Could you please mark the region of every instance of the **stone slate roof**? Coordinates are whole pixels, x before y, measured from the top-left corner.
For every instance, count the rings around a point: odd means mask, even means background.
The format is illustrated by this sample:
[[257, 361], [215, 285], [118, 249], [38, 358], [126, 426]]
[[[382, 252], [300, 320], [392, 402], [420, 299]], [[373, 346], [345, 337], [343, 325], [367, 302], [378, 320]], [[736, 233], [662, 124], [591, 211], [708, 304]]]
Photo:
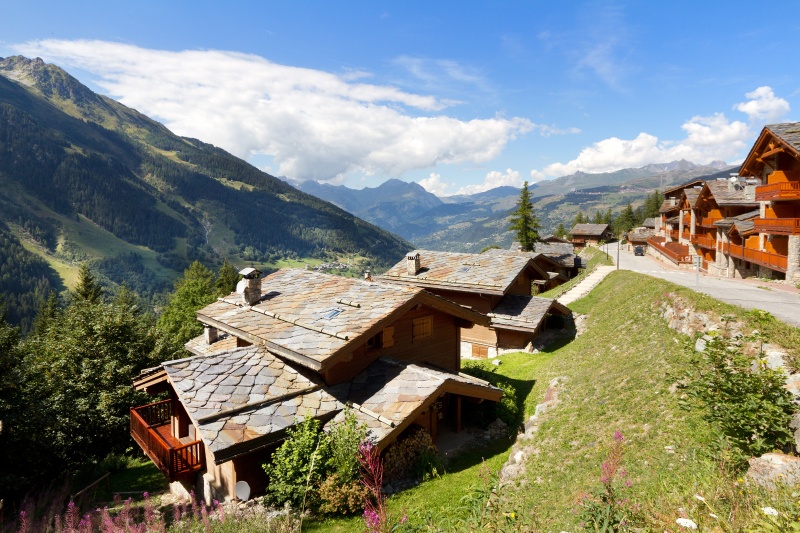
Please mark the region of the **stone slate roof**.
[[766, 128], [788, 145], [795, 149], [795, 151], [800, 152], [800, 122], [795, 122], [793, 123], [772, 124], [766, 126]]
[[628, 242], [635, 242], [637, 243], [646, 242], [648, 238], [655, 235], [655, 231], [648, 229], [642, 229], [630, 232], [627, 237]]
[[197, 320], [255, 344], [262, 344], [275, 353], [317, 371], [323, 370], [334, 363], [338, 357], [350, 351], [354, 343], [358, 344], [375, 334], [388, 319], [419, 303], [441, 309], [450, 314], [478, 324], [488, 322], [483, 315], [426, 292], [420, 288], [377, 283], [301, 270], [283, 269], [262, 279], [262, 300], [253, 306], [246, 305], [239, 294], [234, 293], [197, 311]]
[[689, 187], [692, 187], [696, 185], [702, 185], [705, 181], [702, 179], [693, 179], [683, 184], [667, 188], [666, 187], [664, 191], [665, 197], [673, 193]]
[[252, 346], [162, 363], [162, 367], [204, 442], [213, 453], [217, 464], [282, 439], [287, 429], [307, 415], [325, 421], [341, 417], [346, 405], [350, 405], [357, 419], [369, 428], [370, 436], [381, 447], [414, 419], [423, 407], [430, 403], [442, 392], [452, 392], [497, 401], [502, 395], [501, 391], [476, 378], [384, 358], [375, 362], [350, 382], [327, 386], [313, 373], [282, 360], [262, 347]]
[[420, 269], [416, 275], [408, 275], [406, 259], [402, 260], [377, 279], [391, 283], [415, 285], [419, 287], [449, 289], [467, 292], [474, 292], [490, 294], [504, 294], [521, 273], [528, 269], [536, 270], [543, 279], [547, 274], [536, 265], [529, 255], [510, 253], [500, 255], [447, 252], [426, 250], [414, 250], [407, 255], [420, 255]]
[[758, 202], [746, 198], [744, 188], [738, 190], [729, 187], [729, 182], [726, 180], [715, 180], [705, 183], [718, 206], [730, 205], [739, 206], [759, 206]]
[[760, 210], [756, 209], [736, 216], [724, 218], [713, 223], [714, 226], [728, 227], [738, 221], [745, 221], [750, 220], [756, 218], [760, 216]]
[[684, 190], [684, 194], [690, 207], [694, 207], [695, 206], [700, 195], [701, 189], [689, 188]]
[[491, 326], [498, 329], [508, 329], [526, 331], [535, 331], [545, 318], [547, 314], [554, 314], [571, 315], [571, 311], [566, 307], [553, 299], [532, 296], [516, 295], [505, 295], [489, 315], [491, 319]]
[[678, 224], [680, 220], [680, 215], [666, 219], [665, 222], [667, 224]]
[[595, 236], [600, 237], [609, 228], [609, 224], [598, 224], [585, 223], [581, 224], [576, 224], [572, 229], [570, 233], [574, 236], [578, 235], [589, 236]]
[[542, 242], [549, 243], [566, 243], [571, 244], [569, 240], [562, 238], [557, 237], [554, 235], [550, 234], [540, 238], [541, 243]]
[[678, 203], [674, 203], [669, 199], [665, 199], [660, 208], [659, 209], [659, 213], [666, 213], [680, 208], [680, 205]]
[[[557, 241], [549, 242], [543, 242], [539, 241], [534, 244], [534, 253], [522, 252], [518, 243], [514, 243], [508, 251], [509, 252], [525, 254], [535, 258], [537, 253], [543, 255], [565, 268], [574, 268], [577, 256], [574, 252], [574, 246], [570, 241], [562, 242]], [[494, 251], [495, 249], [488, 249], [482, 253], [500, 253]]]
[[[541, 270], [545, 271], [545, 276], [552, 277], [550, 272], [553, 268], [557, 269], [564, 266], [563, 264], [547, 254], [541, 253], [537, 251], [529, 252], [499, 249], [494, 248], [483, 251], [482, 254], [500, 256], [504, 256], [510, 254], [530, 258], [539, 266]], [[540, 243], [536, 242], [535, 246], [538, 247]], [[567, 245], [572, 249], [572, 244]]]
[[643, 227], [649, 228], [651, 229], [655, 229], [656, 225], [656, 218], [646, 218], [643, 223]]

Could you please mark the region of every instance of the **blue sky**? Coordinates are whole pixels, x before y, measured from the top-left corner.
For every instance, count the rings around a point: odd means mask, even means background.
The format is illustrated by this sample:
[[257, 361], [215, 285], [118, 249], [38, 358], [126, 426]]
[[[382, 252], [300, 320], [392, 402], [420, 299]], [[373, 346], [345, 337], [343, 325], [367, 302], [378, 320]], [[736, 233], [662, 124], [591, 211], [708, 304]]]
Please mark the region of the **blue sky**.
[[794, 52], [800, 48], [800, 3], [776, 1], [758, 8], [753, 2], [538, 2], [405, 2], [139, 1], [4, 2], [0, 30], [0, 56], [20, 54], [58, 64], [89, 86], [162, 122], [177, 133], [216, 144], [275, 175], [345, 184], [351, 187], [375, 186], [391, 177], [418, 182], [436, 194], [476, 192], [496, 186], [549, 179], [578, 171], [601, 172], [685, 159], [698, 163], [741, 161], [764, 124], [800, 120], [800, 74]]

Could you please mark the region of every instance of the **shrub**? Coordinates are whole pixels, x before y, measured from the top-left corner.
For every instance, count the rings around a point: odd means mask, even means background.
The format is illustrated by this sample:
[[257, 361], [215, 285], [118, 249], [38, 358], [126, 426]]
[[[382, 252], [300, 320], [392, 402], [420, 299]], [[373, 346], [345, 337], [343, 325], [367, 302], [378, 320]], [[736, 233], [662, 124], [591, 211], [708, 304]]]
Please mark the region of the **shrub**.
[[314, 506], [315, 488], [325, 477], [325, 465], [329, 455], [328, 440], [321, 430], [320, 421], [307, 416], [303, 421], [287, 431], [288, 437], [272, 456], [272, 462], [263, 466], [269, 480], [267, 499], [271, 502], [280, 505], [288, 503], [295, 508], [300, 508], [307, 504]]
[[360, 512], [364, 507], [365, 500], [369, 495], [369, 491], [365, 485], [359, 480], [347, 482], [342, 482], [337, 474], [333, 474], [323, 481], [319, 487], [319, 497], [320, 503], [318, 509], [320, 513], [334, 515], [346, 515]]
[[511, 431], [519, 429], [522, 423], [522, 412], [519, 405], [516, 388], [504, 381], [504, 376], [497, 373], [497, 367], [486, 368], [485, 363], [474, 361], [467, 361], [462, 364], [462, 372], [488, 382], [492, 385], [499, 388], [503, 391], [503, 396], [499, 403], [489, 402], [484, 402], [473, 411], [472, 415], [478, 417], [474, 422], [481, 425], [486, 425], [497, 418], [503, 421]]
[[[702, 352], [695, 352], [693, 346], [687, 347], [696, 368], [687, 378], [686, 388], [688, 395], [698, 401], [704, 411], [705, 418], [714, 424], [724, 436], [721, 446], [730, 443], [734, 450], [734, 461], [744, 467], [748, 457], [761, 455], [776, 448], [788, 446], [793, 442], [793, 433], [789, 426], [793, 415], [797, 408], [792, 402], [792, 395], [784, 388], [785, 376], [783, 371], [770, 369], [760, 355], [754, 357], [743, 354], [742, 343], [743, 337], [731, 338], [716, 336], [710, 338]], [[686, 407], [692, 408], [687, 402]]]
[[407, 434], [389, 447], [385, 454], [384, 467], [384, 478], [389, 481], [394, 481], [402, 479], [426, 479], [432, 476], [436, 476], [443, 468], [438, 450], [433, 443], [430, 434], [423, 428], [416, 426], [410, 430]]

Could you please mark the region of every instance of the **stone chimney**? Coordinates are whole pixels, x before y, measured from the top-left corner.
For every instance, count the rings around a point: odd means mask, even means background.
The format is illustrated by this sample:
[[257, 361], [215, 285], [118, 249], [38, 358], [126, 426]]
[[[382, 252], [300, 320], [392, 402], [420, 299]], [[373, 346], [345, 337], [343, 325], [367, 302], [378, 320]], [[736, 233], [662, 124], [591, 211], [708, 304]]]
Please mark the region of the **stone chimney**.
[[745, 183], [744, 192], [746, 200], [754, 202], [756, 189], [761, 183], [759, 179], [753, 178], [746, 178]]
[[368, 270], [364, 272], [364, 280], [370, 282], [372, 281], [372, 276], [370, 271]]
[[240, 271], [239, 273], [243, 278], [237, 285], [237, 292], [242, 294], [244, 303], [251, 306], [256, 304], [260, 301], [262, 294], [262, 288], [261, 271], [249, 267]]
[[407, 274], [410, 276], [415, 276], [420, 268], [420, 254], [418, 253], [416, 254], [407, 256]]
[[210, 345], [217, 341], [218, 337], [218, 332], [217, 328], [208, 325], [204, 325], [204, 337], [206, 345]]

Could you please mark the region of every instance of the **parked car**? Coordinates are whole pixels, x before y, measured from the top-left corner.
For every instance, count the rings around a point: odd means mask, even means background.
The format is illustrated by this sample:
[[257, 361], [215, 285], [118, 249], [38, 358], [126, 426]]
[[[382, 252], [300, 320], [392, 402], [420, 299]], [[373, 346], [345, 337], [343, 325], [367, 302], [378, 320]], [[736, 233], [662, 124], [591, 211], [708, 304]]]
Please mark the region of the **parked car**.
[[634, 255], [637, 256], [644, 256], [645, 254], [644, 247], [642, 246], [635, 246], [634, 249]]

